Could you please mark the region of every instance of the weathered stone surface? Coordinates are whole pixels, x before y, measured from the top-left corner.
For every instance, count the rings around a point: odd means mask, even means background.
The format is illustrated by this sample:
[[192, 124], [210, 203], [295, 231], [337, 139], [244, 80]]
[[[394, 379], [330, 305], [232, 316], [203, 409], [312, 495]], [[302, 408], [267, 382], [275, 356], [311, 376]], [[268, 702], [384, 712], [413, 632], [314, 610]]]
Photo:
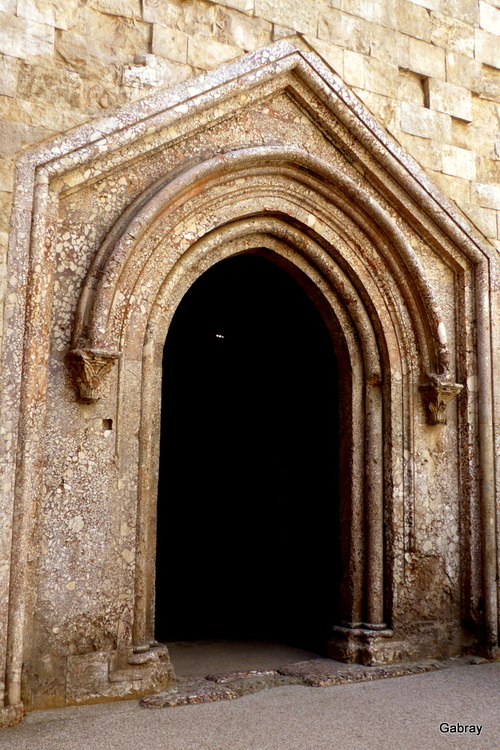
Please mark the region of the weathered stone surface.
[[320, 17], [318, 27], [318, 37], [337, 45], [360, 53], [369, 54], [370, 50], [370, 37], [368, 23], [362, 19], [352, 16], [335, 9], [326, 10], [325, 14]]
[[470, 57], [474, 57], [474, 47], [475, 43], [474, 30], [472, 26], [461, 21], [460, 18], [455, 18], [436, 12], [432, 14], [432, 21], [433, 27], [431, 39], [432, 43], [453, 52]]
[[173, 687], [166, 691], [153, 695], [147, 696], [141, 700], [141, 705], [146, 708], [160, 708], [220, 701], [221, 700], [230, 700], [238, 698], [238, 694], [231, 689], [214, 683], [202, 678], [183, 681], [178, 680]]
[[255, 50], [268, 44], [272, 41], [273, 31], [273, 27], [271, 23], [265, 20], [257, 18], [251, 18], [229, 9], [219, 8], [215, 23], [217, 40], [224, 43], [237, 46], [240, 50], [249, 51]]
[[423, 662], [412, 664], [391, 665], [368, 667], [356, 664], [347, 666], [342, 663], [327, 659], [316, 660], [293, 664], [278, 669], [279, 673], [285, 676], [301, 678], [307, 685], [314, 687], [323, 687], [340, 684], [366, 681], [406, 675], [417, 674], [442, 668], [444, 665], [434, 661]]
[[476, 29], [475, 34], [475, 51], [477, 60], [481, 62], [496, 68], [500, 68], [500, 47], [497, 36], [488, 32], [484, 31], [480, 29]]
[[301, 0], [287, 0], [278, 4], [270, 0], [254, 0], [254, 12], [257, 17], [285, 26], [289, 26], [295, 30], [303, 33], [315, 35], [318, 24], [318, 7], [316, 3], [309, 4], [305, 5]]
[[72, 107], [76, 109], [80, 106], [82, 82], [78, 74], [60, 67], [22, 64], [19, 69], [17, 93], [21, 98], [37, 102], [43, 102], [53, 105], [59, 105]]
[[169, 28], [155, 23], [153, 27], [152, 48], [153, 54], [164, 57], [169, 60], [187, 64], [188, 35], [184, 32]]
[[408, 0], [398, 0], [397, 7], [397, 28], [399, 31], [427, 42], [431, 42], [432, 32], [432, 26], [429, 14], [425, 8]]
[[448, 52], [446, 60], [446, 66], [447, 82], [468, 88], [473, 92], [478, 93], [482, 92], [485, 84], [484, 79], [487, 79], [487, 71], [484, 71], [484, 78], [483, 77], [483, 71], [481, 63], [463, 55], [453, 52]]
[[[154, 508], [155, 475], [148, 458], [139, 471], [139, 455], [153, 456], [158, 436], [158, 369], [146, 359], [167, 331], [160, 328], [208, 261], [225, 257], [212, 235], [251, 213], [260, 244], [296, 266], [323, 300], [325, 279], [339, 258], [357, 283], [333, 275], [326, 282], [337, 294], [332, 314], [357, 357], [343, 363], [345, 372], [369, 371], [369, 383], [358, 382], [352, 390], [367, 407], [350, 420], [353, 465], [373, 467], [353, 446], [379, 445], [367, 427], [378, 403], [391, 430], [390, 455], [377, 463], [394, 474], [374, 473], [367, 485], [385, 499], [386, 526], [377, 527], [380, 507], [363, 495], [367, 517], [351, 495], [345, 502], [346, 535], [344, 568], [351, 575], [342, 592], [343, 619], [359, 622], [369, 610], [384, 624], [377, 592], [390, 588], [390, 616], [398, 635], [381, 645], [360, 633], [337, 646], [347, 658], [384, 661], [478, 645], [493, 653], [496, 585], [489, 566], [498, 551], [487, 532], [497, 509], [486, 491], [500, 443], [500, 402], [485, 361], [498, 379], [499, 346], [496, 267], [500, 226], [498, 0], [427, 0], [387, 2], [208, 0], [66, 0], [0, 0], [0, 60], [0, 298], [4, 296], [3, 379], [0, 456], [8, 458], [0, 498], [0, 672], [8, 675], [11, 705], [4, 715], [21, 717], [16, 674], [25, 663], [26, 703], [29, 707], [141, 694], [172, 678], [170, 668], [142, 640], [133, 652], [134, 596], [150, 597], [155, 545], [135, 547], [148, 513], [138, 510], [139, 485]], [[147, 204], [160, 182], [181, 174], [187, 182], [161, 219], [141, 218], [122, 239], [121, 251], [134, 246], [119, 283], [107, 276], [114, 295], [109, 317], [125, 344], [124, 363], [108, 374], [99, 403], [78, 404], [66, 359], [84, 279], [106, 236], [131, 206]], [[452, 382], [469, 384], [449, 410], [447, 425], [427, 425], [418, 387], [427, 379], [433, 357], [457, 367]], [[25, 603], [25, 623], [13, 632], [6, 620], [10, 593]], [[350, 182], [339, 187], [325, 171], [316, 190], [316, 162], [294, 161], [300, 151]], [[21, 484], [16, 489], [22, 523], [11, 527], [16, 455], [22, 458]], [[297, 31], [308, 35], [257, 53], [249, 64], [242, 54]], [[263, 162], [242, 161], [232, 175], [234, 151], [247, 148], [264, 152]], [[370, 558], [369, 588], [356, 566], [370, 548], [379, 550], [379, 561]], [[225, 236], [223, 247], [247, 253], [251, 235]], [[186, 167], [186, 159], [204, 166], [213, 154], [217, 164], [198, 181]], [[195, 272], [185, 258], [195, 238], [203, 249]], [[399, 246], [380, 216], [393, 217], [406, 244]], [[7, 636], [14, 632], [14, 665], [5, 663]], [[332, 246], [319, 272], [324, 286], [315, 278], [317, 253]], [[14, 184], [14, 158], [33, 144], [47, 141], [21, 158]], [[371, 343], [374, 309], [383, 346]], [[465, 635], [455, 626], [465, 612], [472, 631]], [[315, 49], [337, 74], [334, 79], [310, 50]], [[487, 244], [466, 221], [466, 215], [492, 242]], [[421, 295], [415, 299], [419, 269], [424, 268]], [[218, 68], [214, 74], [189, 81], [193, 74]], [[92, 301], [101, 282], [85, 287]], [[344, 485], [360, 487], [364, 472]], [[176, 262], [184, 281], [174, 285]], [[157, 337], [145, 345], [145, 327]], [[307, 244], [321, 235], [320, 250]], [[140, 423], [154, 426], [146, 438]], [[29, 560], [37, 560], [37, 584]], [[175, 290], [159, 292], [163, 280]], [[416, 258], [400, 259], [409, 247]], [[376, 535], [363, 546], [368, 528]], [[11, 546], [16, 565], [10, 578]], [[4, 261], [9, 232], [12, 250]], [[368, 226], [355, 223], [366, 212]], [[374, 540], [387, 534], [381, 550]], [[16, 647], [28, 633], [23, 653]]]
[[101, 12], [126, 18], [132, 18], [141, 19], [142, 15], [141, 4], [140, 0], [91, 0], [88, 4], [90, 7]]
[[20, 58], [28, 58], [40, 55], [51, 55], [54, 47], [54, 31], [53, 27], [7, 13], [0, 13], [0, 53]]
[[470, 91], [463, 87], [440, 81], [429, 79], [427, 82], [427, 88], [428, 106], [432, 109], [441, 112], [449, 114], [455, 117], [468, 122], [472, 121], [472, 99]]
[[333, 70], [341, 76], [343, 76], [344, 64], [344, 48], [331, 44], [325, 41], [310, 37], [306, 37], [307, 41], [326, 62], [331, 66]]
[[449, 142], [451, 135], [451, 118], [449, 115], [418, 106], [408, 102], [401, 102], [401, 128], [404, 132], [426, 138]]
[[479, 22], [481, 28], [490, 33], [500, 36], [500, 9], [493, 7], [490, 3], [480, 0], [479, 5]]
[[198, 68], [205, 67], [208, 69], [212, 69], [218, 65], [238, 57], [241, 53], [241, 50], [233, 45], [223, 44], [201, 34], [195, 34], [189, 38], [188, 47], [188, 63]]
[[408, 50], [408, 69], [426, 76], [438, 78], [444, 81], [445, 77], [445, 54], [443, 49], [415, 38], [410, 38]]
[[0, 56], [0, 95], [9, 96], [14, 96], [17, 88], [17, 79], [20, 62], [15, 58], [4, 56]]

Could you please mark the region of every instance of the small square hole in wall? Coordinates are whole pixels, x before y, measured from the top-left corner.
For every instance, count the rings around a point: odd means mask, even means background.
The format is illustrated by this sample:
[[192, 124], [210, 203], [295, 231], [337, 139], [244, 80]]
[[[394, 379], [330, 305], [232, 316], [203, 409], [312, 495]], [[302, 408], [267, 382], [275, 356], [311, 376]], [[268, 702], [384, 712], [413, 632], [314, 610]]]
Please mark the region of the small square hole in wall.
[[108, 431], [113, 429], [113, 420], [111, 419], [103, 419], [102, 421], [102, 425], [103, 431]]

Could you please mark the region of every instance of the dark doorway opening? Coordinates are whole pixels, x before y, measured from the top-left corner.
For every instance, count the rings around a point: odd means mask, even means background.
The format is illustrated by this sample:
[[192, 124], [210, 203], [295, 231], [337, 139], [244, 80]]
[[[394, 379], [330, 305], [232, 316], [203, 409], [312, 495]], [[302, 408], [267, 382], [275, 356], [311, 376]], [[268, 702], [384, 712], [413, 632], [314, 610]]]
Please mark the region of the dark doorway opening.
[[330, 334], [317, 308], [300, 285], [288, 273], [260, 255], [241, 255], [219, 262], [200, 277], [183, 298], [173, 318], [164, 349], [157, 549], [155, 638], [164, 641], [211, 639], [269, 639], [322, 653], [338, 611], [340, 568], [338, 477], [338, 373]]

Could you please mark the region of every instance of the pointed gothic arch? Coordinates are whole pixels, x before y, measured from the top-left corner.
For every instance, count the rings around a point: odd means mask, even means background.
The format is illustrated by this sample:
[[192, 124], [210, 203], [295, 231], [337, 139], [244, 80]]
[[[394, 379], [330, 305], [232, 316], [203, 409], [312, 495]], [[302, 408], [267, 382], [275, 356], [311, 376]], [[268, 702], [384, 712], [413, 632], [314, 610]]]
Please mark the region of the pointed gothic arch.
[[[330, 654], [368, 664], [458, 651], [462, 642], [461, 617], [479, 624], [471, 638], [493, 652], [498, 637], [493, 374], [493, 353], [498, 338], [495, 289], [498, 268], [494, 252], [302, 40], [284, 40], [167, 92], [159, 93], [25, 153], [19, 161], [9, 260], [9, 291], [21, 310], [8, 328], [3, 355], [9, 386], [3, 405], [4, 423], [12, 424], [14, 439], [6, 449], [5, 485], [14, 521], [10, 598], [3, 654], [8, 696], [5, 705], [17, 711], [21, 705], [21, 669], [25, 662], [28, 706], [50, 703], [40, 661], [43, 648], [50, 648], [57, 701], [67, 703], [146, 692], [173, 679], [165, 653], [152, 646], [152, 583], [161, 353], [170, 320], [181, 297], [201, 273], [222, 258], [263, 248], [305, 286], [331, 328], [343, 374], [343, 401], [347, 422], [342, 481], [344, 510], [348, 520], [348, 572], [343, 582], [342, 619], [332, 631]], [[89, 547], [111, 571], [108, 590], [85, 594], [84, 579], [94, 580], [91, 565], [74, 566], [67, 541], [54, 542], [68, 524], [72, 534], [88, 526], [86, 541], [71, 540], [86, 556]], [[65, 452], [75, 455], [77, 490], [63, 483]], [[52, 602], [46, 597], [57, 571], [66, 584]], [[95, 425], [112, 425], [107, 445]], [[99, 470], [83, 473], [88, 454]], [[57, 506], [58, 489], [66, 493], [66, 505]], [[441, 498], [453, 520], [447, 528]], [[443, 535], [432, 534], [432, 523], [442, 525]]]

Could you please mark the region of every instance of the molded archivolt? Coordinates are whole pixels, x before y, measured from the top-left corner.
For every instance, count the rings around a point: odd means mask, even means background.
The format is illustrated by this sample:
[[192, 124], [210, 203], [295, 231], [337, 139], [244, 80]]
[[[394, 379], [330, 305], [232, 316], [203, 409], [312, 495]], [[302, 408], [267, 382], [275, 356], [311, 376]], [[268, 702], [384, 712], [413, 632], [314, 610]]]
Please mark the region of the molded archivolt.
[[[5, 454], [6, 518], [14, 518], [12, 572], [1, 593], [6, 602], [0, 640], [6, 686], [3, 721], [14, 721], [21, 711], [21, 668], [32, 623], [35, 583], [29, 563], [39, 544], [33, 532], [43, 480], [41, 453], [46, 433], [45, 421], [52, 310], [60, 290], [54, 291], [54, 243], [63, 230], [57, 223], [61, 198], [118, 174], [176, 144], [185, 143], [184, 153], [193, 153], [192, 140], [203, 132], [207, 146], [187, 162], [184, 156], [161, 177], [145, 185], [113, 224], [89, 266], [76, 298], [69, 360], [82, 401], [90, 403], [100, 397], [116, 409], [117, 456], [127, 455], [126, 466], [117, 459], [119, 479], [113, 502], [121, 502], [119, 487], [135, 488], [136, 537], [132, 627], [119, 623], [116, 663], [148, 648], [152, 637], [156, 484], [159, 438], [161, 352], [175, 308], [191, 284], [215, 262], [238, 253], [260, 253], [292, 274], [316, 303], [330, 329], [340, 367], [345, 441], [341, 453], [341, 512], [346, 531], [343, 544], [342, 621], [332, 634], [331, 653], [349, 660], [386, 661], [416, 654], [432, 655], [433, 643], [398, 626], [398, 598], [411, 579], [418, 531], [413, 454], [417, 432], [425, 436], [424, 401], [443, 417], [444, 403], [471, 375], [478, 379], [478, 392], [465, 393], [451, 420], [457, 432], [453, 457], [463, 487], [473, 487], [479, 498], [475, 513], [482, 517], [481, 558], [462, 562], [463, 592], [479, 588], [485, 604], [480, 641], [493, 651], [498, 635], [493, 442], [492, 339], [496, 347], [495, 308], [496, 261], [487, 244], [378, 125], [302, 40], [290, 39], [275, 44], [167, 92], [161, 92], [23, 155], [18, 165], [9, 262], [9, 299], [16, 298], [19, 313], [9, 325], [2, 355], [8, 384], [3, 403], [3, 424], [12, 424], [14, 437]], [[289, 98], [326, 144], [321, 154], [295, 145], [278, 132], [259, 143], [259, 131], [234, 137], [227, 124], [240, 113], [281, 95]], [[453, 297], [436, 299], [423, 258], [434, 255], [453, 277]], [[110, 665], [110, 685], [99, 685], [99, 695], [116, 696], [117, 682]], [[224, 147], [212, 143], [212, 128], [228, 133]], [[121, 676], [123, 695], [135, 689]], [[446, 332], [446, 319], [452, 319], [456, 330]], [[130, 399], [135, 399], [140, 409], [129, 410]], [[471, 580], [479, 568], [483, 578]]]

